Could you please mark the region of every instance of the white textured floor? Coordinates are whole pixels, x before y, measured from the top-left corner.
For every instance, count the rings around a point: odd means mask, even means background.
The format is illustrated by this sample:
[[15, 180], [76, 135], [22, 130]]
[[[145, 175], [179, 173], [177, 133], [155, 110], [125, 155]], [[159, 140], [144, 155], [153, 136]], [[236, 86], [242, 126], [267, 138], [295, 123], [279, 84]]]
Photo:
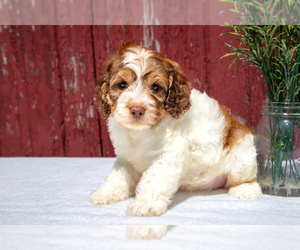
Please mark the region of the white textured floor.
[[[292, 198], [265, 196], [261, 200], [251, 201], [245, 201], [237, 200], [228, 196], [225, 190], [216, 190], [211, 192], [193, 193], [178, 193], [166, 214], [160, 217], [151, 217], [147, 218], [131, 217], [125, 215], [126, 208], [133, 199], [106, 206], [94, 206], [89, 203], [89, 194], [101, 184], [109, 173], [115, 159], [111, 158], [0, 158], [0, 225], [0, 249], [45, 249], [45, 245], [50, 249], [68, 249], [68, 244], [73, 249], [92, 249], [98, 246], [102, 249], [138, 249], [139, 244], [145, 244], [146, 249], [152, 249], [157, 244], [165, 249], [173, 249], [182, 246], [192, 249], [197, 246], [206, 249], [217, 246], [221, 249], [233, 249], [240, 246], [247, 249], [272, 249], [287, 249], [282, 243], [288, 244], [290, 250], [299, 245], [300, 221], [300, 198]], [[127, 225], [178, 225], [169, 228], [167, 235], [160, 240], [143, 242], [130, 240], [125, 237]]]
[[245, 250], [249, 249], [258, 250], [280, 249], [299, 250], [299, 237], [300, 229], [296, 226], [216, 226], [209, 225], [207, 226], [189, 226], [185, 225], [179, 226], [170, 226], [167, 233], [163, 238], [156, 240], [135, 240], [126, 238], [127, 226], [121, 226], [0, 226], [0, 249], [44, 250], [53, 249], [59, 249], [63, 250], [70, 249], [86, 249], [90, 250], [95, 249], [130, 249], [145, 250], [143, 249], [163, 250], [170, 249], [174, 250], [181, 249], [218, 249], [227, 250], [238, 249]]

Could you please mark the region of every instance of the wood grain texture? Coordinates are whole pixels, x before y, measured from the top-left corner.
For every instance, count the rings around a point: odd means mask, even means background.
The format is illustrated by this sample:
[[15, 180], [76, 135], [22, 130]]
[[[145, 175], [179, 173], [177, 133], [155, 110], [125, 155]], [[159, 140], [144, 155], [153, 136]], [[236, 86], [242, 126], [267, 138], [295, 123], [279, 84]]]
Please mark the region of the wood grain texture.
[[219, 58], [230, 51], [223, 42], [230, 42], [233, 38], [228, 35], [220, 36], [227, 28], [216, 26], [170, 26], [166, 25], [154, 26], [135, 25], [131, 26], [96, 26], [0, 26], [0, 49], [1, 53], [0, 68], [0, 156], [114, 156], [114, 150], [111, 144], [105, 121], [97, 114], [93, 91], [96, 79], [104, 68], [105, 63], [110, 52], [122, 42], [133, 39], [138, 44], [149, 47], [158, 51], [172, 60], [179, 63], [195, 88], [204, 91], [230, 109], [236, 115], [245, 118], [248, 123], [255, 127], [261, 117], [260, 112], [261, 103], [266, 96], [265, 84], [258, 69], [252, 67], [227, 70], [232, 58]]
[[228, 23], [235, 17], [230, 11], [219, 13], [230, 5], [229, 4], [221, 3], [217, 0], [120, 0], [0, 0], [0, 24], [5, 25], [102, 25], [122, 25], [126, 24], [133, 25], [217, 25]]
[[51, 1], [45, 0], [47, 1], [33, 0], [22, 0], [24, 1], [16, 0], [0, 0], [0, 24], [9, 25], [35, 25], [56, 24], [57, 11], [61, 8], [57, 7], [56, 1]]
[[100, 141], [97, 117], [97, 113], [93, 101], [93, 89], [95, 85], [94, 59], [91, 26], [64, 26], [56, 26], [57, 34], [57, 40], [59, 55], [59, 65], [61, 77], [62, 97], [62, 108], [64, 127], [65, 131], [64, 136], [64, 151], [66, 156], [95, 156], [99, 155], [100, 147]]
[[14, 156], [25, 156], [29, 155], [40, 156], [62, 156], [62, 134], [63, 130], [60, 125], [62, 121], [62, 112], [60, 98], [60, 94], [61, 90], [58, 81], [58, 67], [56, 43], [53, 39], [55, 36], [54, 28], [47, 26], [34, 27], [30, 26], [18, 26], [2, 29], [1, 36], [1, 40], [2, 64], [5, 60], [5, 64], [1, 66], [2, 70], [1, 93], [1, 129], [1, 150], [3, 155]]

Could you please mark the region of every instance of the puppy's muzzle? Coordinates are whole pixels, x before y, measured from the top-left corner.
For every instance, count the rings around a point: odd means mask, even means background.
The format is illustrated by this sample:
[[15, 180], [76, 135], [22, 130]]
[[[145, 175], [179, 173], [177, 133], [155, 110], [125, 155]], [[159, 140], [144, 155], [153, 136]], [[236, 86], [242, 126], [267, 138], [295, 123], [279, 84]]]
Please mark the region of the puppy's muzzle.
[[144, 115], [145, 111], [145, 108], [137, 106], [134, 106], [130, 108], [130, 111], [133, 117], [138, 118]]

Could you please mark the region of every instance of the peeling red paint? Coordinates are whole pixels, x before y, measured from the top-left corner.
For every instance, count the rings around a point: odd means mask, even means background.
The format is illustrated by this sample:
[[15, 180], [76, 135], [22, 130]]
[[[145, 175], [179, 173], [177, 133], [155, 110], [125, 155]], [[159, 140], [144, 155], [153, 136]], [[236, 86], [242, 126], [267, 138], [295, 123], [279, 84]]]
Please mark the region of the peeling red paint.
[[57, 40], [59, 56], [59, 65], [61, 77], [62, 95], [61, 94], [62, 104], [63, 122], [65, 127], [64, 140], [64, 152], [66, 156], [99, 156], [99, 146], [100, 140], [99, 135], [98, 122], [94, 115], [96, 111], [93, 101], [93, 88], [95, 84], [95, 76], [94, 67], [93, 48], [91, 30], [91, 26], [68, 26], [64, 27], [56, 26], [57, 34]]
[[[218, 0], [136, 0], [91, 0], [87, 1], [79, 0], [62, 0], [58, 1], [48, 0], [8, 0], [10, 1], [0, 0], [0, 24], [7, 25], [98, 25], [121, 25], [125, 24], [134, 25], [217, 25], [229, 23], [237, 16], [228, 11], [222, 14], [219, 13], [230, 5], [227, 3], [222, 3]], [[235, 24], [240, 22], [236, 19]]]

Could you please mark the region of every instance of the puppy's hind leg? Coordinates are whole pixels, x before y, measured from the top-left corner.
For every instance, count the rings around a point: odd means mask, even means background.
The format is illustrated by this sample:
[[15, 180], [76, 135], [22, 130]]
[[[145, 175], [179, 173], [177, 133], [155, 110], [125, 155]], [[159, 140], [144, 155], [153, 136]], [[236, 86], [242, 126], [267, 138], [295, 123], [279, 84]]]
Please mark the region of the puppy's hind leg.
[[256, 152], [255, 148], [253, 144], [252, 136], [246, 136], [241, 143], [240, 143], [232, 149], [232, 152], [228, 152], [230, 153], [229, 160], [231, 166], [227, 176], [226, 186], [225, 186], [228, 190], [228, 194], [233, 197], [238, 199], [247, 200], [260, 199], [262, 196], [261, 188], [260, 187], [256, 180], [257, 170]]

